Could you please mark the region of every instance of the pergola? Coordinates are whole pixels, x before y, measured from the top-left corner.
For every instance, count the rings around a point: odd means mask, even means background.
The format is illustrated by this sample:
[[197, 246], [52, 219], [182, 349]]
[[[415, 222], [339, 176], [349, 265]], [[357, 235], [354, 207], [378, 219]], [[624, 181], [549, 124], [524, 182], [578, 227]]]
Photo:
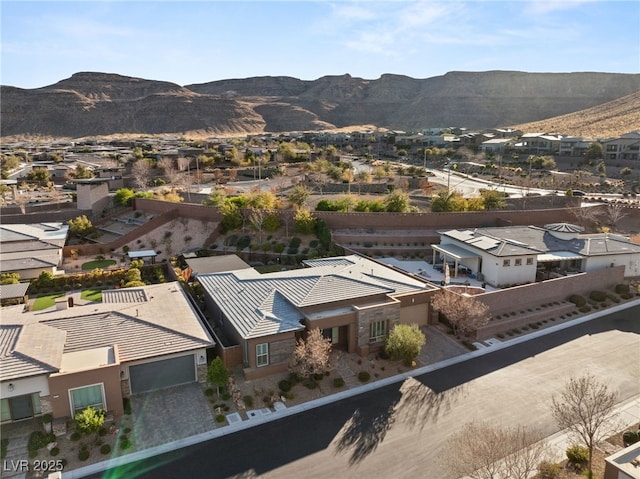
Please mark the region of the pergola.
[[433, 264], [436, 265], [436, 254], [437, 252], [443, 255], [445, 264], [450, 260], [448, 259], [453, 259], [454, 263], [454, 268], [453, 277], [457, 277], [458, 266], [460, 262], [466, 259], [472, 259], [480, 257], [465, 249], [453, 244], [442, 244], [438, 245], [432, 244], [433, 254]]
[[154, 250], [141, 250], [137, 251], [129, 251], [128, 256], [130, 260], [137, 259], [141, 259], [146, 260], [144, 259], [150, 258], [152, 264], [155, 264], [155, 259], [158, 253]]

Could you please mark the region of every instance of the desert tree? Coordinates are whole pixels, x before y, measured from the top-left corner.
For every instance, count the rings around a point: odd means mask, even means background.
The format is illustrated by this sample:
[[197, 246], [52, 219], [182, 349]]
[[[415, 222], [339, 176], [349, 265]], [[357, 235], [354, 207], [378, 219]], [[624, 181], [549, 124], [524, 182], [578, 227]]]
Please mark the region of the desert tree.
[[385, 351], [392, 360], [402, 360], [407, 364], [411, 364], [419, 354], [426, 341], [425, 335], [419, 328], [417, 324], [397, 324], [391, 331], [385, 342]]
[[616, 224], [624, 217], [627, 215], [623, 206], [618, 204], [608, 204], [606, 210], [606, 217], [609, 225], [613, 228], [615, 228]]
[[166, 157], [161, 159], [158, 163], [163, 170], [165, 179], [169, 185], [174, 186], [179, 182], [180, 173], [177, 169], [174, 162], [171, 158]]
[[229, 381], [229, 372], [225, 365], [220, 357], [216, 357], [210, 364], [207, 370], [207, 379], [212, 385], [216, 386], [218, 399], [220, 392], [220, 388], [226, 385]]
[[560, 394], [552, 398], [551, 409], [552, 414], [558, 425], [563, 429], [568, 429], [569, 433], [582, 442], [587, 448], [589, 452], [588, 465], [588, 477], [593, 478], [592, 466], [593, 450], [597, 443], [615, 431], [616, 425], [616, 415], [613, 409], [616, 403], [617, 393], [609, 389], [608, 385], [601, 382], [589, 372], [581, 376], [570, 378]]
[[473, 479], [527, 479], [535, 473], [539, 464], [546, 459], [548, 447], [541, 432], [530, 427], [518, 426], [505, 427], [487, 422], [472, 421], [465, 424], [447, 440], [447, 450], [451, 452], [443, 460], [445, 468], [452, 476], [459, 477], [465, 476]]
[[90, 219], [86, 215], [82, 215], [68, 221], [69, 229], [70, 232], [82, 238], [84, 238], [95, 231], [95, 228]]
[[364, 170], [359, 170], [355, 175], [355, 179], [358, 184], [358, 192], [359, 196], [361, 193], [361, 185], [364, 183], [369, 184], [367, 183], [371, 183], [371, 175], [368, 171]]
[[571, 209], [571, 213], [577, 221], [580, 226], [589, 226], [595, 224], [597, 221], [597, 209], [593, 207], [585, 206], [587, 207], [580, 207]]
[[148, 160], [143, 158], [144, 159], [139, 159], [134, 162], [131, 169], [131, 176], [134, 183], [137, 189], [142, 190], [146, 189], [151, 177], [151, 166]]
[[289, 362], [289, 370], [293, 373], [303, 378], [307, 378], [317, 374], [322, 374], [328, 369], [331, 349], [331, 344], [330, 340], [323, 337], [320, 329], [316, 328], [310, 331], [306, 339], [298, 339], [297, 344], [293, 352]]
[[444, 315], [452, 326], [455, 334], [460, 331], [464, 334], [468, 334], [487, 324], [490, 319], [490, 311], [488, 306], [480, 301], [469, 296], [461, 295], [446, 289], [440, 289], [431, 299], [432, 307]]
[[290, 204], [291, 205], [297, 208], [301, 208], [305, 206], [311, 194], [311, 192], [306, 186], [302, 185], [296, 185], [288, 192], [287, 198]]

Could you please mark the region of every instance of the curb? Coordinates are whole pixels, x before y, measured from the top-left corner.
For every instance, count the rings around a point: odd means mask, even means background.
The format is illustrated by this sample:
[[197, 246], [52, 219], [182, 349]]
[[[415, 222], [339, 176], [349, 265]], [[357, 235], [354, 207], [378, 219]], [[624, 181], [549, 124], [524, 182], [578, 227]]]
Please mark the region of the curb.
[[[256, 426], [320, 407], [328, 404], [352, 397], [400, 382], [412, 377], [417, 376], [501, 350], [521, 343], [587, 322], [605, 315], [619, 312], [640, 305], [640, 298], [626, 303], [589, 314], [577, 319], [553, 326], [479, 350], [474, 351], [400, 374], [330, 395], [262, 416], [244, 421], [164, 444], [72, 470], [64, 472], [64, 478], [75, 479], [102, 472], [108, 469], [120, 466], [224, 436]], [[635, 417], [640, 417], [640, 396], [629, 399], [617, 406], [621, 410], [628, 406], [638, 407]], [[558, 442], [567, 435], [564, 430], [548, 437], [549, 442]]]

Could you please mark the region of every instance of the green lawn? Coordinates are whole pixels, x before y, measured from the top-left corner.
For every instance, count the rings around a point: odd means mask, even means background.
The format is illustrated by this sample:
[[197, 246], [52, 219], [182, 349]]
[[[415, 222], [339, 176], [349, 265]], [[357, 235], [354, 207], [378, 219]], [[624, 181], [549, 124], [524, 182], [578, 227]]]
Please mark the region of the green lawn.
[[104, 259], [106, 260], [95, 260], [83, 263], [82, 266], [82, 270], [87, 271], [91, 271], [95, 269], [103, 269], [115, 264], [116, 264], [116, 260], [110, 260]]
[[62, 297], [66, 294], [62, 293], [56, 293], [48, 295], [44, 296], [41, 296], [35, 299], [32, 309], [32, 311], [37, 311], [45, 309], [51, 307], [55, 305], [55, 299]]
[[101, 302], [102, 300], [102, 290], [100, 289], [86, 289], [81, 292], [81, 299], [94, 302]]

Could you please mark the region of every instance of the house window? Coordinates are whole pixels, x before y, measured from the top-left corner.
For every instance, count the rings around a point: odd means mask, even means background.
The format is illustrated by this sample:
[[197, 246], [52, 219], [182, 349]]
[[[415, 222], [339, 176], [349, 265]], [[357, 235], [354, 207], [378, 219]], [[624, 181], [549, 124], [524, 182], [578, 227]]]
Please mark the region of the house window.
[[69, 390], [72, 414], [75, 415], [88, 407], [92, 407], [96, 409], [106, 409], [106, 402], [104, 396], [104, 388], [102, 383], [84, 387], [72, 389]]
[[509, 267], [510, 265], [510, 259], [507, 259], [503, 260], [503, 267]]
[[370, 342], [379, 342], [384, 340], [386, 336], [386, 319], [381, 321], [377, 321], [370, 323]]
[[527, 258], [526, 260], [526, 264], [529, 265], [533, 265], [533, 258]]
[[257, 367], [265, 366], [269, 364], [269, 360], [268, 343], [263, 343], [256, 345], [256, 361]]
[[522, 259], [518, 258], [516, 259], [515, 260], [515, 266], [521, 266], [522, 264]]

